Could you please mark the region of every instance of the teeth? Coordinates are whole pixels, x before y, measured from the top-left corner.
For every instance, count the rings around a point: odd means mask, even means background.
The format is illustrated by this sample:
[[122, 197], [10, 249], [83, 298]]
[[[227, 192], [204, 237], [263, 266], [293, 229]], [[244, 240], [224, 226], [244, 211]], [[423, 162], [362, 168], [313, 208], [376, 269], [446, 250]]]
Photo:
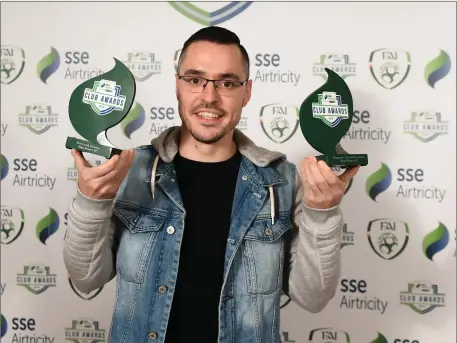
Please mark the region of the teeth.
[[212, 119], [216, 119], [220, 117], [219, 115], [213, 113], [207, 112], [202, 112], [198, 113], [199, 116], [205, 118]]

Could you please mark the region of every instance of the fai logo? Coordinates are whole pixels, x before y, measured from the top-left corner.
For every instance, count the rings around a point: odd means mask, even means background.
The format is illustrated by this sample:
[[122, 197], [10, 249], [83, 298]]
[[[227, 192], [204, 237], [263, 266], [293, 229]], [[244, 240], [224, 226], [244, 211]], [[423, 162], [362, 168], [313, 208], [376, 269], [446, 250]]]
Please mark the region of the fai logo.
[[154, 53], [147, 52], [141, 51], [137, 51], [128, 53], [128, 60], [124, 62], [130, 70], [134, 76], [136, 80], [140, 81], [144, 81], [148, 79], [153, 75], [161, 73], [162, 66], [162, 62], [156, 61]]
[[252, 3], [252, 1], [233, 1], [224, 6], [220, 7], [220, 3], [203, 3], [199, 3], [199, 5], [215, 7], [213, 6], [217, 6], [220, 8], [213, 8], [213, 11], [208, 11], [190, 2], [169, 1], [170, 5], [182, 14], [192, 20], [205, 26], [209, 26], [218, 25], [236, 16], [249, 7]]
[[22, 73], [25, 65], [25, 51], [21, 48], [9, 45], [1, 45], [1, 67], [0, 71], [1, 75], [1, 82], [4, 84], [9, 84], [17, 80]]
[[318, 94], [318, 103], [312, 103], [313, 117], [321, 120], [330, 127], [334, 127], [338, 125], [342, 120], [348, 118], [348, 106], [341, 103], [341, 96], [336, 94], [335, 92], [323, 92], [322, 94]]
[[90, 300], [96, 297], [102, 291], [103, 287], [97, 289], [88, 293], [84, 293], [78, 290], [74, 285], [70, 277], [68, 277], [68, 281], [70, 285], [71, 288], [77, 296], [84, 300]]
[[407, 223], [389, 218], [383, 218], [381, 219], [376, 219], [369, 222], [367, 232], [368, 230], [368, 240], [371, 247], [376, 254], [382, 258], [388, 260], [393, 259], [402, 253], [406, 247], [409, 239], [409, 228]]
[[408, 284], [408, 290], [400, 292], [400, 302], [401, 304], [409, 306], [411, 309], [420, 314], [426, 314], [439, 307], [445, 307], [445, 294], [438, 291], [438, 285], [427, 282], [415, 282]]
[[19, 122], [19, 126], [23, 126], [28, 128], [31, 131], [36, 134], [41, 134], [47, 131], [54, 126], [58, 126], [58, 114], [52, 112], [52, 107], [41, 103], [37, 103], [26, 106], [25, 113], [20, 113], [18, 117]]
[[24, 227], [24, 210], [14, 207], [5, 205], [1, 205], [1, 228], [0, 232], [1, 244], [10, 244], [16, 240], [20, 235]]
[[94, 81], [93, 89], [87, 88], [85, 89], [83, 99], [83, 103], [90, 104], [95, 113], [99, 115], [103, 116], [108, 114], [115, 110], [123, 111], [124, 107], [126, 98], [124, 95], [120, 95], [121, 90], [121, 86], [117, 85], [115, 81], [107, 80], [103, 80], [98, 81]]
[[299, 109], [295, 106], [276, 103], [266, 105], [261, 108], [260, 117], [261, 127], [268, 138], [277, 143], [284, 143], [292, 137], [296, 131], [299, 125]]
[[36, 295], [40, 294], [44, 292], [51, 287], [56, 287], [57, 274], [51, 274], [49, 266], [35, 265], [28, 265], [24, 267], [24, 273], [17, 273], [17, 285], [24, 287], [32, 293]]
[[280, 307], [281, 309], [287, 306], [291, 301], [291, 299], [287, 294], [283, 293], [282, 294], [280, 298]]
[[330, 328], [320, 328], [310, 331], [308, 343], [351, 343], [349, 334], [346, 332], [338, 329]]
[[413, 112], [412, 111], [411, 120], [405, 121], [403, 125], [404, 133], [410, 134], [419, 140], [423, 142], [429, 142], [433, 140], [439, 136], [448, 133], [448, 121], [442, 121], [441, 113], [431, 110], [420, 110]]
[[313, 65], [313, 75], [317, 76], [321, 76], [325, 80], [327, 80], [327, 74], [325, 68], [330, 69], [337, 73], [340, 77], [344, 79], [347, 77], [356, 75], [356, 63], [349, 63], [349, 55], [346, 55], [338, 53], [332, 53], [330, 54], [322, 54], [320, 57], [320, 62]]
[[410, 53], [402, 50], [392, 49], [387, 49], [379, 49], [371, 52], [369, 59], [369, 66], [372, 76], [379, 85], [387, 89], [393, 89], [400, 85], [408, 76], [411, 66], [411, 58]]

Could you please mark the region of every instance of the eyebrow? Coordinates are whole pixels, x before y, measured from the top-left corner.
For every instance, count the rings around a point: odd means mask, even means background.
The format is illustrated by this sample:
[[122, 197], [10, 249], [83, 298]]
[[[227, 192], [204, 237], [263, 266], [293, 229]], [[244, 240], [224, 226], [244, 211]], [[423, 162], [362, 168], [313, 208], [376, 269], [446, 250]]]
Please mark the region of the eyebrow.
[[[229, 79], [240, 80], [240, 77], [234, 73], [229, 73], [231, 72], [227, 73], [224, 73], [218, 74], [218, 79]], [[186, 71], [185, 70], [184, 75], [192, 75], [201, 76], [205, 74], [205, 72], [201, 70], [194, 69], [190, 69]]]

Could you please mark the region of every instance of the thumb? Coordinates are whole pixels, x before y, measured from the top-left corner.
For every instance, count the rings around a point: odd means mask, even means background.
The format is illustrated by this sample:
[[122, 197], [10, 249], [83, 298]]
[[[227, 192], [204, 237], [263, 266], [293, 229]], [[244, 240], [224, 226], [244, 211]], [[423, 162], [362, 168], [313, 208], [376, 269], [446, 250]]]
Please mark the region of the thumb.
[[346, 185], [349, 183], [350, 179], [354, 177], [357, 173], [360, 168], [360, 166], [352, 166], [354, 167], [347, 168], [344, 172], [344, 173], [339, 176], [340, 180]]
[[81, 151], [74, 149], [73, 150], [72, 148], [71, 153], [75, 160], [76, 166], [76, 167], [78, 170], [82, 170], [87, 167], [91, 167], [90, 163], [85, 159]]

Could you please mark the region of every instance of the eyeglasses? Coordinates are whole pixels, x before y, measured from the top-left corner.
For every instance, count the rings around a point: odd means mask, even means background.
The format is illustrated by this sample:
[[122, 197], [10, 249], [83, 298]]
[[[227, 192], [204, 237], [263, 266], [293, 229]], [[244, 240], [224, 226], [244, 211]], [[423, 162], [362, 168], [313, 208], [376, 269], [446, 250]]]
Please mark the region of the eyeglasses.
[[190, 76], [184, 76], [178, 75], [179, 79], [184, 81], [183, 85], [185, 90], [194, 93], [199, 93], [203, 92], [209, 82], [213, 82], [213, 83], [218, 94], [226, 96], [231, 96], [235, 95], [248, 80], [243, 81], [223, 80], [213, 80], [200, 77]]

